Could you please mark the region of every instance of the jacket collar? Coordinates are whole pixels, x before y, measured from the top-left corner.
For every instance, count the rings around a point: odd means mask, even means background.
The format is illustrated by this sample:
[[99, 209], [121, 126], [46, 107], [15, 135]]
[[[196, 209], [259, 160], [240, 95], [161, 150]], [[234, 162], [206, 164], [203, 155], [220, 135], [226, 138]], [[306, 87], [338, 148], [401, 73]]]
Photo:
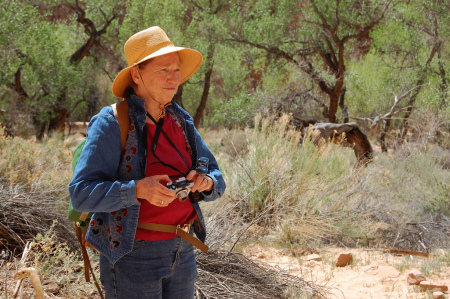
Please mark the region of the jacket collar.
[[146, 121], [146, 119], [145, 100], [141, 98], [134, 94], [131, 94], [128, 98], [129, 109], [130, 109], [132, 113], [135, 117], [136, 118], [137, 126], [142, 130], [145, 125]]
[[[146, 119], [145, 100], [139, 97], [135, 94], [131, 94], [128, 99], [129, 108], [132, 112], [136, 118], [137, 123], [138, 127], [142, 130], [145, 125]], [[176, 114], [181, 115], [185, 120], [189, 122], [193, 122], [192, 117], [174, 101], [171, 101], [172, 105], [168, 106], [166, 109], [170, 110]]]

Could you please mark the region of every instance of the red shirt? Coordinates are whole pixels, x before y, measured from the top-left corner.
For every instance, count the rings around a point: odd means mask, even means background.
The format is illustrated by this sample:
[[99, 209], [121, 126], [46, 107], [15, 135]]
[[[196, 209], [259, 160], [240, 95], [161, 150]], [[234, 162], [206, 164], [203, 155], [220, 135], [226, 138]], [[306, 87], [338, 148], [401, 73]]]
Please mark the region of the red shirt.
[[[152, 147], [156, 129], [156, 125], [147, 123], [147, 138], [148, 152], [146, 168], [146, 177], [156, 175], [167, 174], [173, 182], [183, 176], [178, 172], [157, 162], [162, 161], [173, 166], [186, 174], [192, 166], [192, 162], [189, 154], [186, 149], [186, 143], [184, 135], [182, 131], [170, 116], [166, 114], [163, 125], [163, 129], [183, 156], [190, 167], [188, 168], [180, 156], [161, 132], [160, 132], [156, 150], [155, 152], [160, 160], [157, 159], [152, 152]], [[143, 222], [174, 225], [182, 225], [196, 219], [197, 213], [189, 200], [180, 202], [177, 198], [166, 207], [160, 207], [152, 205], [147, 200], [142, 200], [139, 213], [138, 222]], [[135, 239], [144, 240], [165, 240], [177, 237], [174, 233], [159, 232], [137, 228]]]

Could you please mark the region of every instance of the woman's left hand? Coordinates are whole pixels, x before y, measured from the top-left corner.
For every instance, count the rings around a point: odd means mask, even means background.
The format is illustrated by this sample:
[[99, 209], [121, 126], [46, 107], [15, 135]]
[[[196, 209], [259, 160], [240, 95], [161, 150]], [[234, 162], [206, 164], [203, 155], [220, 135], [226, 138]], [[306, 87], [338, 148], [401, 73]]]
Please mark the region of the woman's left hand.
[[200, 192], [206, 191], [210, 191], [214, 188], [214, 183], [213, 179], [208, 176], [204, 174], [198, 174], [195, 170], [191, 170], [187, 176], [186, 179], [194, 182], [194, 186], [191, 187], [191, 192], [199, 191]]

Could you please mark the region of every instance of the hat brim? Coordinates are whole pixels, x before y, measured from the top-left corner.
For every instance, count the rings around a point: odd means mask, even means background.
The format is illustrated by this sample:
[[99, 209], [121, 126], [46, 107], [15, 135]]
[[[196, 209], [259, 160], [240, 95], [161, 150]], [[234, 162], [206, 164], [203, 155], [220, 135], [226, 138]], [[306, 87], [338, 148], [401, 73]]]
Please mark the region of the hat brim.
[[188, 80], [198, 69], [201, 65], [203, 60], [201, 53], [195, 50], [187, 48], [179, 47], [165, 47], [156, 51], [142, 59], [138, 62], [124, 69], [118, 74], [113, 82], [112, 87], [112, 91], [115, 96], [119, 98], [123, 98], [127, 89], [131, 86], [133, 82], [131, 76], [130, 72], [132, 67], [143, 62], [156, 57], [171, 53], [178, 52], [180, 60], [181, 68], [181, 80], [180, 84]]

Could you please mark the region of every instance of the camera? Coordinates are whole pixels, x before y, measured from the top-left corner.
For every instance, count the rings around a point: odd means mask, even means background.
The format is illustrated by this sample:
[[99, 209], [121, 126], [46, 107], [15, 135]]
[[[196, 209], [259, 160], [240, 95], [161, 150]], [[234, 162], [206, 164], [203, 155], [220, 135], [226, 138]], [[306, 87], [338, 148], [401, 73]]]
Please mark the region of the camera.
[[[193, 181], [186, 180], [184, 176], [175, 181], [169, 182], [166, 187], [176, 192], [177, 198], [182, 202], [189, 198], [189, 194], [192, 186], [195, 185]], [[197, 166], [195, 169], [198, 174], [206, 174], [208, 170], [207, 166], [209, 159], [205, 157], [200, 157], [197, 162]], [[191, 201], [196, 203], [204, 199], [201, 193], [196, 191], [191, 196]]]
[[167, 188], [176, 192], [176, 195], [178, 199], [182, 202], [186, 200], [189, 196], [189, 193], [191, 188], [194, 184], [194, 182], [192, 181], [186, 180], [186, 177], [182, 177], [177, 180], [172, 182], [169, 182], [166, 186]]

